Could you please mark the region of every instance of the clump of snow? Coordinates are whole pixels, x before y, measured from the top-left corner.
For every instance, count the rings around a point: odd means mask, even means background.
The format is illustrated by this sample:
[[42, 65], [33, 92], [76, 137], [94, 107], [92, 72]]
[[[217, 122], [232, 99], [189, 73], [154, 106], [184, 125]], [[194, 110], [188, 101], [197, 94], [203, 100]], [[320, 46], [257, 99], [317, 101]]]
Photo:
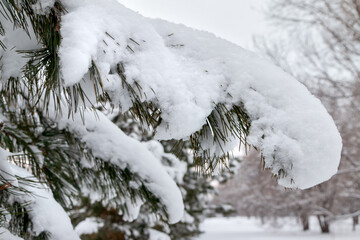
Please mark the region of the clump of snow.
[[183, 178], [187, 170], [187, 164], [184, 162], [179, 160], [175, 155], [167, 153], [164, 152], [164, 149], [160, 142], [156, 141], [157, 140], [151, 140], [153, 141], [144, 142], [144, 144], [150, 152], [152, 152], [155, 157], [159, 160], [164, 159], [160, 162], [166, 170], [166, 171], [176, 183], [181, 184], [183, 180]]
[[12, 154], [6, 150], [5, 150], [2, 148], [0, 148], [0, 173], [2, 180], [4, 180], [7, 182], [2, 182], [1, 180], [1, 185], [8, 184], [12, 184], [9, 186], [18, 186], [18, 182], [16, 176], [15, 178], [14, 173], [7, 159]]
[[22, 238], [12, 235], [6, 228], [0, 227], [0, 239], [7, 240], [23, 240]]
[[[138, 174], [144, 181], [145, 186], [156, 196], [159, 198], [166, 208], [170, 223], [174, 223], [180, 220], [183, 215], [184, 208], [181, 193], [176, 184], [166, 171], [159, 160], [147, 148], [144, 144], [128, 136], [112, 122], [102, 113], [98, 111], [93, 112], [84, 110], [82, 117], [79, 113], [71, 119], [65, 117], [56, 119], [60, 128], [66, 128], [78, 136], [87, 146], [91, 150], [93, 155], [118, 166], [124, 169], [127, 167], [134, 173]], [[138, 211], [141, 203], [133, 205], [129, 219], [136, 217]]]
[[[74, 230], [69, 217], [62, 207], [54, 199], [50, 190], [46, 187], [40, 183], [32, 185], [28, 185], [25, 183], [20, 186], [30, 192], [30, 194], [21, 194], [15, 197], [15, 201], [18, 201], [19, 203], [28, 204], [26, 208], [33, 224], [33, 229], [36, 234], [39, 234], [44, 231], [51, 233], [50, 239], [55, 240], [78, 240], [80, 239]], [[36, 180], [32, 175], [25, 170], [14, 165], [12, 165], [13, 170], [16, 176], [27, 179], [31, 179]]]
[[[265, 160], [265, 166], [272, 169], [273, 173], [281, 176], [279, 183], [287, 187], [307, 188], [326, 180], [336, 173], [339, 162], [342, 145], [340, 136], [333, 121], [321, 103], [300, 83], [277, 67], [240, 47], [207, 33], [159, 20], [149, 20], [126, 8], [114, 0], [97, 1], [93, 0], [82, 0], [76, 1], [62, 0], [68, 12], [62, 17], [61, 34], [63, 38], [59, 52], [61, 60], [61, 70], [65, 85], [69, 86], [87, 80], [88, 70], [92, 62], [96, 63], [103, 80], [104, 87], [110, 96], [114, 104], [120, 104], [125, 112], [132, 106], [131, 95], [123, 86], [121, 77], [116, 73], [120, 63], [124, 67], [126, 82], [138, 90], [142, 101], [150, 101], [162, 110], [162, 122], [157, 128], [156, 138], [161, 139], [188, 139], [190, 135], [199, 130], [207, 122], [207, 118], [213, 110], [216, 104], [224, 104], [228, 107], [243, 104], [252, 122], [248, 142], [262, 150]], [[204, 147], [211, 150], [220, 147], [214, 143]], [[234, 146], [234, 141], [221, 147], [228, 150]], [[137, 83], [141, 88], [136, 88]]]
[[[19, 178], [18, 182], [18, 186], [26, 191], [21, 191], [14, 187], [13, 191], [17, 191], [15, 194], [11, 195], [11, 201], [20, 203], [25, 207], [30, 217], [32, 224], [32, 229], [37, 235], [45, 231], [51, 235], [50, 240], [78, 240], [80, 239], [73, 229], [70, 219], [64, 210], [54, 199], [50, 190], [45, 186], [40, 183], [37, 179], [24, 169], [18, 167], [8, 162], [7, 161], [7, 156], [1, 153], [1, 170], [10, 169], [13, 178]], [[7, 239], [18, 239], [16, 238], [4, 238]], [[5, 161], [7, 165], [4, 169]], [[4, 177], [3, 173], [0, 174]], [[6, 231], [5, 234], [9, 234]]]
[[76, 233], [80, 236], [82, 235], [89, 234], [97, 233], [99, 229], [103, 227], [104, 225], [103, 221], [102, 223], [98, 218], [93, 218], [89, 217], [91, 218], [87, 218], [83, 221], [78, 224], [75, 229]]
[[149, 229], [149, 240], [170, 240], [170, 237], [164, 233], [156, 230], [154, 229]]
[[189, 213], [185, 211], [184, 215], [181, 221], [181, 222], [186, 223], [193, 223], [195, 219], [194, 218], [194, 217], [189, 214]]
[[138, 218], [140, 211], [142, 204], [143, 206], [143, 202], [141, 199], [137, 199], [134, 201], [133, 202], [130, 198], [126, 198], [125, 200], [126, 204], [126, 210], [123, 214], [123, 219], [126, 221], [131, 222]]

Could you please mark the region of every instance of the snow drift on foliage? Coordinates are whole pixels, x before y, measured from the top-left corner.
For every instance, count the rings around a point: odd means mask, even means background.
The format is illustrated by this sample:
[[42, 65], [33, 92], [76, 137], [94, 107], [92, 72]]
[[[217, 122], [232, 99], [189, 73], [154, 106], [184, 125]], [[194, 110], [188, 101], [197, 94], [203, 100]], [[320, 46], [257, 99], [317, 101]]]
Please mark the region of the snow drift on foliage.
[[[101, 113], [86, 112], [84, 117], [78, 112], [74, 114], [74, 118], [68, 119], [66, 115], [62, 118], [54, 111], [49, 116], [62, 127], [66, 127], [82, 140], [92, 152], [94, 156], [110, 162], [122, 168], [127, 167], [145, 181], [144, 184], [162, 203], [166, 208], [169, 220], [172, 223], [179, 221], [183, 215], [183, 205], [181, 193], [177, 186], [167, 171], [148, 149], [148, 147], [138, 141], [127, 136], [114, 124]], [[0, 36], [0, 40], [6, 45], [6, 49], [0, 48], [0, 64], [2, 67], [0, 71], [0, 79], [6, 79], [13, 77], [21, 77], [22, 71], [29, 58], [25, 57], [17, 51], [22, 50], [29, 50], [38, 49], [42, 47], [31, 30], [30, 37], [20, 28], [14, 28], [12, 23], [5, 18], [0, 13], [0, 21], [6, 32], [5, 36]], [[87, 54], [82, 46], [79, 51], [73, 53], [76, 57], [71, 60], [75, 68], [67, 71], [76, 74], [77, 69], [83, 69], [81, 66], [81, 57]], [[46, 13], [49, 8], [56, 2], [52, 0], [40, 0], [33, 8], [39, 13]], [[89, 10], [86, 5], [87, 1], [63, 1], [71, 10], [71, 5], [76, 5], [84, 2], [84, 14]], [[85, 26], [73, 25], [79, 27], [76, 31], [80, 33], [88, 30], [81, 28]], [[83, 46], [87, 46], [91, 42], [91, 38], [87, 39], [85, 37]], [[0, 168], [4, 171], [9, 172], [5, 165], [0, 161]], [[91, 14], [97, 9], [93, 9], [87, 13]], [[93, 1], [93, 3], [99, 4], [102, 1]], [[99, 11], [106, 15], [106, 13], [99, 8]], [[85, 127], [83, 124], [83, 117], [85, 118]], [[11, 179], [11, 175], [4, 176]], [[66, 67], [64, 66], [63, 75], [65, 72]], [[49, 110], [53, 107], [50, 103]], [[68, 106], [63, 106], [64, 111]], [[95, 49], [87, 49], [91, 52]], [[66, 42], [65, 37], [62, 41]], [[79, 42], [79, 36], [76, 36]], [[2, 153], [0, 149], [0, 158]], [[82, 17], [81, 13], [78, 17]], [[107, 1], [104, 1], [105, 6]], [[94, 90], [90, 88], [89, 91]], [[92, 95], [87, 93], [88, 96]]]
[[[54, 199], [50, 190], [45, 186], [40, 183], [37, 179], [24, 169], [16, 166], [8, 162], [7, 157], [11, 154], [0, 147], [1, 154], [0, 156], [1, 170], [7, 169], [12, 176], [11, 184], [24, 190], [21, 191], [16, 188], [11, 189], [16, 192], [12, 197], [11, 201], [16, 202], [24, 206], [32, 222], [32, 229], [36, 235], [38, 235], [43, 232], [50, 233], [50, 240], [76, 240], [80, 239], [73, 229], [70, 219], [64, 210]], [[6, 230], [4, 234], [9, 237], [4, 239], [18, 239], [17, 237], [10, 238], [10, 234]], [[0, 176], [4, 177], [3, 171]], [[0, 239], [4, 236], [0, 234]], [[7, 165], [5, 168], [2, 166]], [[5, 177], [8, 175], [6, 172]]]
[[97, 233], [100, 228], [104, 226], [104, 223], [99, 221], [95, 218], [90, 218], [92, 217], [88, 218], [87, 218], [78, 224], [75, 229], [76, 232], [79, 236], [87, 234], [92, 234]]
[[326, 180], [336, 173], [339, 162], [342, 144], [340, 136], [331, 118], [319, 100], [312, 96], [304, 86], [277, 67], [234, 44], [218, 38], [211, 34], [159, 20], [149, 20], [126, 8], [114, 0], [99, 1], [95, 0], [62, 0], [68, 12], [62, 17], [61, 34], [63, 38], [59, 52], [61, 60], [61, 71], [65, 84], [69, 86], [86, 79], [91, 62], [95, 62], [101, 74], [105, 89], [109, 94], [114, 104], [120, 104], [125, 112], [132, 104], [130, 95], [122, 86], [122, 80], [115, 72], [118, 63], [124, 64], [126, 78], [129, 84], [138, 83], [141, 87], [143, 101], [150, 101], [160, 107], [162, 120], [155, 136], [159, 139], [186, 139], [201, 128], [217, 103], [222, 103], [229, 107], [243, 103], [251, 119], [249, 143], [261, 149], [265, 160], [265, 167], [272, 168], [273, 174], [282, 175], [279, 183], [287, 187], [307, 188]]
[[66, 128], [77, 135], [87, 146], [91, 150], [94, 156], [105, 160], [124, 169], [128, 167], [132, 172], [137, 174], [144, 180], [144, 184], [155, 196], [159, 198], [166, 208], [168, 217], [170, 223], [174, 223], [180, 220], [183, 215], [184, 208], [181, 193], [176, 184], [166, 171], [159, 160], [155, 157], [153, 153], [148, 150], [147, 146], [128, 136], [116, 125], [112, 122], [102, 113], [98, 111], [84, 111], [83, 116], [75, 115], [74, 118], [69, 119], [65, 117], [61, 119], [57, 119], [60, 128]]
[[7, 240], [23, 240], [22, 238], [12, 235], [8, 230], [2, 227], [0, 227], [0, 239]]
[[149, 231], [150, 237], [149, 235], [149, 240], [170, 240], [170, 237], [167, 235], [163, 233], [153, 229], [150, 229]]

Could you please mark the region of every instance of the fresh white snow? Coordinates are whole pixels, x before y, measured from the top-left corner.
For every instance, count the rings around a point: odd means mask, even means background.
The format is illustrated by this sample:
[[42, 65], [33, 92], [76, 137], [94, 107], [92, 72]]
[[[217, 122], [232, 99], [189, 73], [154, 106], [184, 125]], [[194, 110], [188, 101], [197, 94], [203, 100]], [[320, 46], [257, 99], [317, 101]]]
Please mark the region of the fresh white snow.
[[[339, 162], [342, 145], [340, 136], [333, 121], [321, 103], [299, 82], [269, 62], [227, 41], [216, 37], [212, 34], [163, 21], [148, 19], [126, 8], [115, 0], [61, 0], [68, 11], [61, 18], [61, 29], [62, 40], [59, 52], [61, 67], [61, 74], [64, 86], [71, 86], [78, 83], [85, 87], [87, 96], [94, 102], [92, 85], [89, 75], [89, 68], [94, 61], [102, 78], [105, 91], [109, 94], [114, 105], [121, 105], [123, 112], [132, 106], [132, 95], [123, 85], [123, 80], [117, 73], [118, 64], [123, 64], [127, 83], [137, 90], [141, 101], [150, 101], [160, 109], [162, 121], [156, 132], [156, 139], [189, 139], [190, 135], [201, 129], [217, 104], [224, 104], [229, 110], [232, 106], [243, 104], [252, 122], [248, 142], [261, 149], [265, 159], [265, 166], [272, 169], [273, 174], [286, 173], [278, 182], [286, 187], [307, 188], [326, 180], [336, 173]], [[70, 119], [50, 111], [48, 116], [73, 133], [90, 148], [95, 157], [101, 158], [123, 168], [127, 167], [144, 179], [145, 184], [153, 194], [159, 198], [166, 208], [171, 224], [179, 221], [183, 216], [183, 205], [181, 193], [172, 178], [180, 172], [168, 172], [156, 158], [157, 149], [155, 144], [144, 144], [127, 136], [101, 112], [85, 110], [82, 115], [78, 111]], [[32, 200], [34, 228], [36, 232], [47, 230], [53, 233], [53, 239], [64, 239], [63, 235], [70, 239], [78, 239], [62, 209], [52, 198], [51, 193], [46, 189], [28, 189], [45, 198], [32, 198], [25, 196], [19, 200]], [[31, 39], [20, 29], [14, 29], [11, 23], [0, 17], [7, 33], [0, 38], [8, 48], [0, 50], [1, 78], [7, 80], [10, 76], [21, 77], [23, 67], [27, 60], [18, 50], [28, 50], [42, 47], [30, 31]], [[217, 155], [223, 154], [216, 142], [203, 142], [202, 147]], [[35, 6], [38, 13], [44, 12], [55, 2], [52, 0], [42, 0]], [[0, 168], [7, 171], [6, 152], [0, 152]], [[30, 176], [24, 169], [12, 167], [12, 171], [20, 176]], [[231, 141], [220, 147], [226, 150], [233, 148], [239, 142]], [[49, 214], [43, 219], [41, 214]], [[62, 112], [67, 112], [65, 105]]]
[[32, 175], [27, 171], [10, 163], [7, 164], [11, 169], [14, 176], [18, 178], [18, 185], [28, 192], [19, 191], [11, 196], [14, 202], [17, 202], [23, 205], [28, 212], [30, 218], [33, 225], [32, 229], [36, 234], [40, 234], [41, 232], [45, 231], [51, 234], [50, 240], [78, 240], [80, 239], [74, 230], [69, 217], [65, 211], [57, 201], [53, 198], [51, 190], [41, 183]]
[[103, 227], [104, 225], [104, 223], [99, 221], [97, 218], [94, 218], [91, 217], [87, 218], [81, 222], [76, 226], [75, 231], [79, 236], [86, 234], [90, 234], [97, 233], [99, 229]]
[[308, 232], [303, 232], [300, 225], [292, 218], [286, 218], [278, 220], [277, 226], [273, 226], [268, 224], [262, 225], [260, 220], [258, 219], [242, 217], [237, 217], [233, 218], [219, 218], [207, 219], [202, 225], [202, 229], [205, 233], [196, 240], [277, 240], [355, 240], [360, 239], [360, 231], [352, 232], [352, 224], [350, 220], [337, 222], [332, 225], [331, 226], [332, 233], [328, 234], [321, 234], [315, 218], [311, 218], [310, 225], [311, 230]]
[[171, 240], [169, 236], [163, 233], [153, 229], [150, 229], [149, 232], [149, 240]]
[[[272, 169], [274, 174], [285, 173], [278, 183], [286, 187], [307, 188], [329, 179], [337, 171], [342, 145], [340, 136], [333, 121], [321, 103], [299, 82], [271, 63], [242, 48], [208, 33], [160, 20], [150, 20], [126, 8], [114, 0], [97, 1], [93, 0], [82, 0], [76, 1], [62, 0], [69, 12], [62, 17], [61, 32], [63, 39], [59, 52], [61, 61], [61, 71], [66, 86], [85, 81], [89, 82], [88, 73], [91, 62], [95, 62], [102, 77], [105, 90], [110, 94], [113, 104], [120, 104], [124, 112], [132, 106], [131, 95], [123, 85], [121, 77], [116, 73], [119, 63], [124, 65], [126, 80], [134, 89], [138, 89], [142, 101], [150, 101], [162, 111], [162, 121], [156, 132], [156, 139], [187, 139], [204, 125], [216, 104], [225, 104], [228, 108], [243, 103], [252, 121], [249, 139], [249, 143], [261, 149], [265, 158], [265, 166]], [[213, 150], [221, 148], [215, 143], [208, 145], [206, 141], [202, 147], [217, 155], [223, 154]], [[231, 140], [223, 149], [233, 149], [238, 143]]]
[[174, 223], [178, 221], [182, 218], [184, 209], [181, 192], [171, 177], [161, 163], [147, 147], [146, 145], [128, 136], [116, 125], [110, 120], [100, 111], [84, 111], [82, 117], [79, 115], [75, 115], [74, 118], [68, 119], [65, 115], [62, 119], [57, 119], [60, 128], [66, 128], [76, 134], [92, 151], [93, 155], [118, 166], [124, 169], [128, 167], [133, 173], [137, 173], [144, 181], [145, 186], [156, 196], [157, 196], [166, 208], [170, 223]]
[[0, 227], [0, 240], [23, 240], [22, 238], [15, 236], [9, 232], [6, 228]]

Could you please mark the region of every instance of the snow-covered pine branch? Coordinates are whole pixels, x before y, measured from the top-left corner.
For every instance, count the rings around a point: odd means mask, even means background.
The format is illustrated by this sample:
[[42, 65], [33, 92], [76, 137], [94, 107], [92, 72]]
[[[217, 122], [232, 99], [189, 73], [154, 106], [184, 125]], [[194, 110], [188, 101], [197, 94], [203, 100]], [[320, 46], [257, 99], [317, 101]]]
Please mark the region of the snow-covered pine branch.
[[[110, 97], [112, 104], [121, 105], [124, 112], [133, 107], [133, 93], [124, 87], [124, 81], [134, 89], [141, 102], [152, 102], [161, 112], [161, 122], [156, 129], [157, 139], [188, 139], [207, 124], [207, 117], [211, 115], [217, 104], [224, 104], [229, 110], [234, 106], [244, 106], [251, 123], [250, 134], [247, 139], [250, 144], [261, 149], [265, 160], [265, 167], [273, 169], [273, 173], [279, 177], [279, 182], [287, 187], [307, 188], [330, 178], [337, 170], [341, 149], [341, 138], [332, 120], [318, 99], [312, 96], [303, 85], [270, 63], [233, 44], [207, 33], [159, 20], [149, 20], [127, 9], [115, 1], [67, 1], [62, 1], [68, 13], [62, 16], [61, 29], [62, 41], [59, 51], [61, 66], [61, 72], [65, 85], [69, 86], [79, 83], [83, 85], [92, 85], [89, 70], [93, 61], [96, 65], [105, 91]], [[233, 149], [239, 143], [235, 135], [223, 133], [227, 138], [223, 141], [216, 141], [211, 137], [204, 137], [200, 143], [203, 150], [208, 152], [210, 156], [220, 156]], [[118, 63], [123, 65], [125, 80], [117, 72]], [[87, 96], [93, 95], [94, 90], [87, 88]]]
[[[149, 20], [126, 8], [115, 0], [41, 0], [35, 1], [25, 0], [15, 1], [5, 0], [0, 3], [0, 35], [1, 97], [5, 104], [20, 112], [22, 107], [30, 114], [40, 107], [56, 125], [79, 140], [92, 153], [94, 158], [113, 164], [120, 169], [127, 168], [139, 175], [147, 189], [158, 198], [165, 207], [170, 222], [176, 222], [182, 217], [183, 209], [181, 194], [175, 183], [150, 151], [137, 141], [128, 137], [99, 111], [90, 109], [99, 103], [120, 106], [123, 112], [131, 111], [141, 121], [155, 129], [157, 140], [174, 139], [191, 142], [195, 154], [204, 169], [213, 169], [219, 159], [223, 159], [240, 142], [254, 146], [261, 150], [266, 168], [270, 168], [284, 187], [307, 188], [329, 179], [337, 171], [341, 149], [341, 138], [331, 118], [322, 105], [304, 86], [277, 67], [253, 54], [231, 43], [210, 34], [160, 20]], [[22, 142], [17, 144], [28, 145], [32, 142]], [[27, 104], [20, 103], [26, 98]]]
[[168, 217], [170, 223], [174, 223], [180, 220], [183, 215], [183, 205], [181, 193], [173, 180], [168, 174], [160, 162], [146, 146], [138, 141], [128, 136], [102, 113], [96, 110], [96, 113], [89, 111], [84, 111], [82, 116], [76, 115], [72, 120], [65, 117], [61, 119], [57, 119], [60, 128], [66, 128], [79, 137], [80, 141], [83, 141], [89, 149], [91, 149], [94, 157], [110, 162], [122, 169], [129, 168], [131, 172], [137, 174], [143, 179], [144, 183], [153, 194], [158, 197], [165, 207]]
[[[7, 157], [12, 154], [1, 148], [0, 149], [0, 164], [2, 173], [11, 176], [11, 179], [7, 179], [12, 186], [10, 197], [8, 204], [18, 204], [19, 207], [23, 207], [29, 217], [32, 224], [32, 230], [36, 236], [42, 234], [49, 236], [53, 239], [75, 240], [80, 239], [75, 232], [72, 226], [70, 219], [65, 211], [59, 203], [55, 201], [49, 188], [39, 182], [39, 180], [32, 175], [26, 170], [8, 162]], [[13, 238], [9, 235], [7, 239], [21, 239], [14, 236]], [[18, 211], [18, 217], [21, 217], [21, 213]], [[0, 238], [4, 239], [2, 233], [1, 233]], [[8, 234], [5, 230], [5, 236]]]

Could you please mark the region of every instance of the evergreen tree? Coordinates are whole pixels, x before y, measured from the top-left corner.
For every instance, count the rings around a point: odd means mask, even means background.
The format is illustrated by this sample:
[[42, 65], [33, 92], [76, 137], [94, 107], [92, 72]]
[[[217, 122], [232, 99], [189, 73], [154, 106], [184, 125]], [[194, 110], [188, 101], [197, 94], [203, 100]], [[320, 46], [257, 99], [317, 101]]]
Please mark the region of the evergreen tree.
[[[116, 114], [112, 112], [112, 120], [128, 135], [142, 141], [154, 149], [158, 154], [159, 161], [168, 169], [169, 174], [173, 176], [174, 180], [180, 188], [182, 193], [185, 207], [185, 213], [182, 219], [176, 224], [170, 224], [151, 213], [149, 206], [141, 206], [135, 217], [129, 217], [121, 211], [115, 207], [110, 205], [104, 205], [104, 198], [99, 201], [92, 201], [90, 195], [84, 196], [77, 202], [78, 204], [69, 210], [70, 216], [76, 229], [83, 239], [132, 239], [137, 240], [146, 239], [153, 239], [154, 235], [159, 233], [172, 239], [186, 240], [199, 235], [201, 233], [200, 224], [207, 216], [225, 214], [227, 213], [220, 207], [212, 205], [211, 200], [215, 193], [215, 189], [212, 183], [215, 179], [224, 184], [231, 176], [237, 162], [233, 158], [230, 162], [231, 169], [219, 175], [215, 175], [215, 178], [205, 175], [201, 175], [194, 164], [190, 146], [183, 146], [177, 154], [178, 162], [172, 153], [177, 141], [162, 141], [162, 146], [158, 145], [153, 139], [153, 134], [151, 130], [146, 130], [128, 114]], [[91, 228], [91, 225], [98, 227]]]
[[[128, 218], [136, 217], [136, 210], [146, 202], [149, 213], [168, 223], [176, 223], [184, 216], [182, 195], [168, 168], [163, 166], [153, 151], [139, 141], [128, 136], [97, 107], [102, 106], [110, 110], [119, 108], [155, 132], [155, 138], [159, 140], [174, 140], [179, 151], [183, 145], [191, 148], [196, 166], [204, 173], [210, 173], [229, 160], [229, 152], [240, 143], [253, 145], [262, 151], [266, 163], [283, 186], [305, 188], [326, 180], [336, 172], [341, 148], [341, 139], [333, 122], [320, 102], [309, 94], [305, 87], [269, 63], [234, 45], [209, 34], [161, 21], [148, 20], [125, 8], [115, 0], [2, 0], [0, 4], [0, 80], [0, 112], [1, 128], [0, 135], [1, 203], [1, 229], [14, 239], [79, 239], [64, 209], [71, 207], [81, 193], [92, 193], [106, 209], [115, 209]], [[326, 149], [321, 144], [325, 140], [328, 144]]]

